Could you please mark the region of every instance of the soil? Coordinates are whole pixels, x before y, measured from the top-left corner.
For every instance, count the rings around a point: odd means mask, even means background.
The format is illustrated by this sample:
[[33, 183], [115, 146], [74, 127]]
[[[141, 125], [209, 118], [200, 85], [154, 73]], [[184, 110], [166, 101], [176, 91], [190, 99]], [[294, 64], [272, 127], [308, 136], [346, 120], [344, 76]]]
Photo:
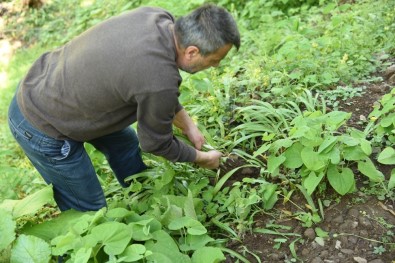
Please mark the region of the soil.
[[[251, 231], [244, 233], [240, 241], [229, 242], [228, 247], [242, 254], [251, 262], [268, 262], [272, 263], [283, 262], [340, 263], [346, 262], [389, 263], [395, 263], [395, 203], [394, 194], [390, 197], [380, 196], [377, 191], [372, 190], [368, 187], [363, 188], [367, 178], [357, 173], [357, 192], [342, 196], [328, 190], [323, 197], [316, 196], [312, 199], [316, 201], [319, 197], [331, 200], [323, 209], [324, 219], [309, 227], [302, 226], [302, 222], [295, 218], [295, 213], [300, 212], [301, 207], [307, 211], [306, 200], [302, 195], [294, 194], [289, 201], [279, 200], [272, 211], [254, 215]], [[353, 113], [346, 125], [362, 130], [374, 103], [391, 90], [395, 83], [395, 61], [386, 61], [390, 66], [383, 72], [377, 74], [376, 78], [381, 80], [374, 83], [362, 83], [366, 87], [364, 95], [354, 97], [346, 101], [339, 100], [339, 110]], [[240, 181], [245, 177], [259, 177], [259, 170], [247, 168], [231, 176], [231, 182]], [[269, 234], [256, 233], [253, 229], [262, 228], [276, 225], [284, 227], [273, 229], [284, 234], [284, 236]], [[377, 168], [388, 178], [395, 166], [383, 165], [376, 163]], [[317, 236], [316, 227], [328, 232], [328, 237], [321, 238]], [[228, 257], [226, 263], [237, 262], [235, 258]], [[239, 166], [233, 157], [233, 163], [229, 164], [233, 168]], [[279, 238], [284, 238], [285, 243], [279, 243]], [[294, 247], [294, 254], [292, 254], [292, 247]], [[359, 172], [354, 168], [355, 173]]]

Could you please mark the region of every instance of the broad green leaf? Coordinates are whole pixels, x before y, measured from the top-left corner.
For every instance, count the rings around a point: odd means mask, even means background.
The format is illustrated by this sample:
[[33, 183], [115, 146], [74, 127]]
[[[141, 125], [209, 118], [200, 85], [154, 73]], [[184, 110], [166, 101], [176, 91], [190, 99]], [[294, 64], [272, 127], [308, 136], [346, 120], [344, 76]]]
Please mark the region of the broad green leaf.
[[390, 127], [391, 125], [395, 125], [395, 113], [391, 113], [393, 114], [390, 114], [385, 117], [380, 121], [380, 125], [383, 127]]
[[319, 184], [324, 176], [324, 174], [325, 173], [321, 172], [317, 175], [314, 171], [311, 171], [309, 175], [307, 177], [303, 178], [303, 185], [306, 189], [308, 194], [311, 195]]
[[285, 157], [286, 158], [283, 164], [286, 167], [290, 169], [295, 169], [300, 167], [304, 164], [303, 163], [301, 156], [301, 151], [303, 148], [303, 146], [298, 142], [296, 143], [295, 143], [284, 152], [283, 154]]
[[325, 167], [326, 165], [326, 160], [323, 155], [320, 155], [311, 148], [309, 147], [305, 147], [301, 152], [301, 157], [305, 166], [310, 170], [313, 171], [318, 171]]
[[286, 157], [282, 155], [278, 156], [272, 155], [270, 155], [267, 160], [267, 164], [268, 172], [274, 174], [276, 170], [277, 169], [278, 169], [281, 164], [286, 160]]
[[91, 246], [90, 248], [81, 247], [83, 248], [79, 248], [75, 255], [73, 259], [73, 263], [84, 263], [88, 262], [91, 256], [92, 250]]
[[107, 222], [96, 226], [91, 230], [91, 234], [93, 237], [104, 245], [104, 251], [109, 255], [117, 255], [122, 253], [125, 249], [131, 239], [132, 235], [131, 228], [126, 225], [122, 223], [116, 222]]
[[391, 147], [387, 147], [379, 154], [378, 158], [378, 162], [383, 163], [381, 164], [391, 165], [395, 164], [395, 149]]
[[329, 152], [328, 157], [330, 160], [331, 164], [339, 164], [341, 160], [341, 156], [340, 151], [338, 147], [332, 148], [332, 150], [333, 151]]
[[151, 251], [153, 254], [146, 257], [148, 262], [173, 263], [177, 262], [178, 263], [192, 263], [188, 256], [181, 253], [180, 252], [177, 245], [171, 236], [163, 230], [160, 230], [153, 233], [153, 240], [148, 240], [145, 244], [146, 249]]
[[279, 149], [285, 148], [289, 148], [294, 143], [292, 139], [288, 138], [284, 139], [280, 139], [275, 141], [271, 144], [271, 152], [273, 153], [277, 153]]
[[388, 185], [388, 189], [391, 190], [393, 188], [395, 188], [395, 170], [394, 168], [391, 172], [391, 174]]
[[363, 161], [359, 161], [358, 164], [358, 170], [363, 174], [368, 177], [371, 181], [376, 182], [382, 182], [384, 179], [384, 175], [378, 170], [377, 170], [372, 161], [368, 158], [367, 158]]
[[144, 245], [138, 244], [133, 244], [129, 246], [125, 249], [125, 250], [119, 257], [118, 262], [135, 262], [145, 257], [146, 249]]
[[184, 215], [192, 218], [197, 219], [197, 217], [195, 209], [194, 202], [192, 194], [192, 193], [188, 188], [188, 195], [186, 199], [185, 198], [184, 209]]
[[188, 233], [192, 235], [202, 235], [206, 233], [207, 233], [207, 229], [198, 221], [192, 218], [188, 217], [182, 217], [172, 221], [167, 227], [171, 230], [179, 230], [183, 228], [186, 228]]
[[40, 262], [49, 262], [51, 255], [51, 250], [49, 244], [43, 240], [39, 238], [34, 236], [21, 235], [17, 238], [16, 242], [11, 251], [11, 262], [15, 263]]
[[206, 234], [202, 235], [186, 235], [185, 237], [181, 237], [179, 241], [181, 251], [194, 251], [201, 248], [205, 247], [207, 244], [208, 243], [213, 241], [215, 240], [208, 235]]
[[86, 226], [91, 219], [93, 215], [90, 215], [94, 212], [82, 212], [74, 210], [68, 210], [63, 212], [55, 218], [44, 222], [40, 224], [26, 224], [21, 231], [23, 233], [29, 235], [33, 235], [41, 238], [49, 242], [52, 239], [58, 236], [66, 234], [67, 231], [69, 231], [70, 226], [75, 225], [80, 227], [82, 226]]
[[360, 143], [362, 151], [368, 156], [371, 155], [372, 151], [371, 143], [365, 139], [360, 139]]
[[14, 220], [12, 219], [12, 215], [2, 209], [0, 209], [0, 252], [4, 249], [8, 247], [15, 238], [15, 232], [16, 224]]
[[317, 236], [323, 238], [329, 237], [329, 232], [325, 231], [319, 227], [316, 227], [315, 230]]
[[333, 111], [326, 114], [326, 124], [331, 127], [331, 130], [337, 130], [341, 125], [345, 123], [345, 121], [349, 119], [351, 117], [351, 113], [339, 111]]
[[318, 149], [318, 153], [326, 153], [332, 150], [333, 147], [335, 146], [338, 139], [337, 137], [333, 136], [329, 136], [325, 138], [323, 142], [319, 147]]
[[132, 239], [138, 241], [145, 241], [151, 239], [152, 237], [150, 226], [149, 224], [152, 219], [154, 218], [147, 220], [131, 223], [128, 225], [131, 227], [132, 233]]
[[5, 200], [0, 206], [0, 208], [3, 208], [8, 211], [12, 211], [13, 218], [17, 218], [26, 215], [34, 214], [41, 208], [46, 204], [53, 200], [53, 192], [52, 187], [53, 186], [49, 185], [26, 197], [21, 200]]
[[343, 135], [339, 137], [340, 141], [344, 143], [345, 145], [350, 146], [355, 146], [359, 145], [360, 142], [359, 139], [353, 137], [348, 135]]
[[116, 208], [109, 209], [106, 214], [107, 217], [114, 218], [123, 218], [127, 216], [132, 214], [133, 212], [124, 208], [120, 207], [116, 207]]
[[352, 190], [355, 183], [354, 175], [351, 169], [347, 168], [343, 168], [339, 171], [337, 166], [333, 165], [331, 165], [328, 169], [327, 173], [327, 177], [329, 182], [336, 192], [337, 192], [342, 195], [344, 195]]
[[351, 147], [345, 147], [344, 150], [343, 155], [345, 160], [354, 161], [359, 161], [365, 159], [367, 156], [368, 155], [364, 152], [363, 151], [360, 146], [353, 146]]
[[224, 255], [220, 249], [215, 247], [204, 247], [195, 251], [192, 256], [192, 263], [217, 263], [222, 262], [226, 259]]

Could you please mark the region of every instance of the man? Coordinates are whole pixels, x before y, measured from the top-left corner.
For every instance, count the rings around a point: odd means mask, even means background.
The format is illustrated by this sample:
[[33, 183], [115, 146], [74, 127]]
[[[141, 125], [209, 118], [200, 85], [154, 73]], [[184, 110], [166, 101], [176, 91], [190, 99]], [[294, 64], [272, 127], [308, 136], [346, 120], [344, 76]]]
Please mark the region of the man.
[[[173, 162], [193, 162], [203, 167], [213, 169], [218, 167], [221, 153], [215, 150], [203, 152], [204, 137], [178, 101], [179, 87], [182, 80], [178, 69], [193, 73], [207, 68], [217, 66], [233, 45], [238, 49], [240, 45], [240, 37], [235, 21], [225, 9], [212, 5], [205, 5], [174, 22], [172, 14], [159, 8], [143, 7], [112, 18], [93, 27], [58, 49], [44, 54], [34, 63], [19, 85], [9, 110], [9, 125], [14, 136], [32, 163], [47, 183], [53, 184], [54, 197], [61, 211], [73, 208], [81, 211], [98, 210], [106, 205], [104, 194], [90, 159], [84, 148], [84, 142], [88, 142], [105, 155], [120, 184], [125, 188], [129, 185], [123, 180], [129, 176], [143, 171], [146, 167], [141, 158], [139, 144], [143, 151], [164, 157]], [[173, 124], [181, 129], [195, 147], [188, 146], [174, 137], [172, 132]], [[130, 125], [137, 121], [137, 135]]]

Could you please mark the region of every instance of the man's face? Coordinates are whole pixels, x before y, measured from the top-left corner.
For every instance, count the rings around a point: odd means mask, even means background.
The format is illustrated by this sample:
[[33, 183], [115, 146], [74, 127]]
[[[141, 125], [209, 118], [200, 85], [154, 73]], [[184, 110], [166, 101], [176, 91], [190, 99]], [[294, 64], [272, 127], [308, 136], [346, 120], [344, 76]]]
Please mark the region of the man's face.
[[227, 54], [233, 45], [229, 44], [218, 49], [216, 52], [206, 56], [201, 55], [198, 49], [191, 53], [187, 53], [184, 58], [177, 61], [178, 66], [182, 70], [192, 74], [205, 69], [212, 67], [217, 67], [220, 63], [220, 62]]

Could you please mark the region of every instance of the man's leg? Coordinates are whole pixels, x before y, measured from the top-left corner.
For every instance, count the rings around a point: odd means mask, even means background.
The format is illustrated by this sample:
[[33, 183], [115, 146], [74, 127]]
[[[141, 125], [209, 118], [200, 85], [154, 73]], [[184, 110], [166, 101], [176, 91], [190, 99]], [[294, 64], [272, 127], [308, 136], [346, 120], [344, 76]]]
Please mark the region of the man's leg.
[[129, 127], [121, 131], [117, 132], [89, 141], [94, 147], [103, 153], [106, 157], [112, 170], [113, 170], [118, 180], [123, 187], [129, 186], [129, 183], [125, 183], [125, 178], [134, 174], [141, 172], [147, 168], [142, 159], [138, 139], [134, 130], [130, 127]]
[[47, 183], [53, 185], [54, 195], [55, 200], [62, 211], [72, 209], [83, 211], [94, 211], [106, 206], [104, 194], [90, 159], [83, 146], [83, 143], [70, 140], [56, 140], [44, 134], [33, 127], [22, 115], [14, 98], [9, 108], [9, 125], [12, 133], [16, 140], [20, 145], [29, 159]]

